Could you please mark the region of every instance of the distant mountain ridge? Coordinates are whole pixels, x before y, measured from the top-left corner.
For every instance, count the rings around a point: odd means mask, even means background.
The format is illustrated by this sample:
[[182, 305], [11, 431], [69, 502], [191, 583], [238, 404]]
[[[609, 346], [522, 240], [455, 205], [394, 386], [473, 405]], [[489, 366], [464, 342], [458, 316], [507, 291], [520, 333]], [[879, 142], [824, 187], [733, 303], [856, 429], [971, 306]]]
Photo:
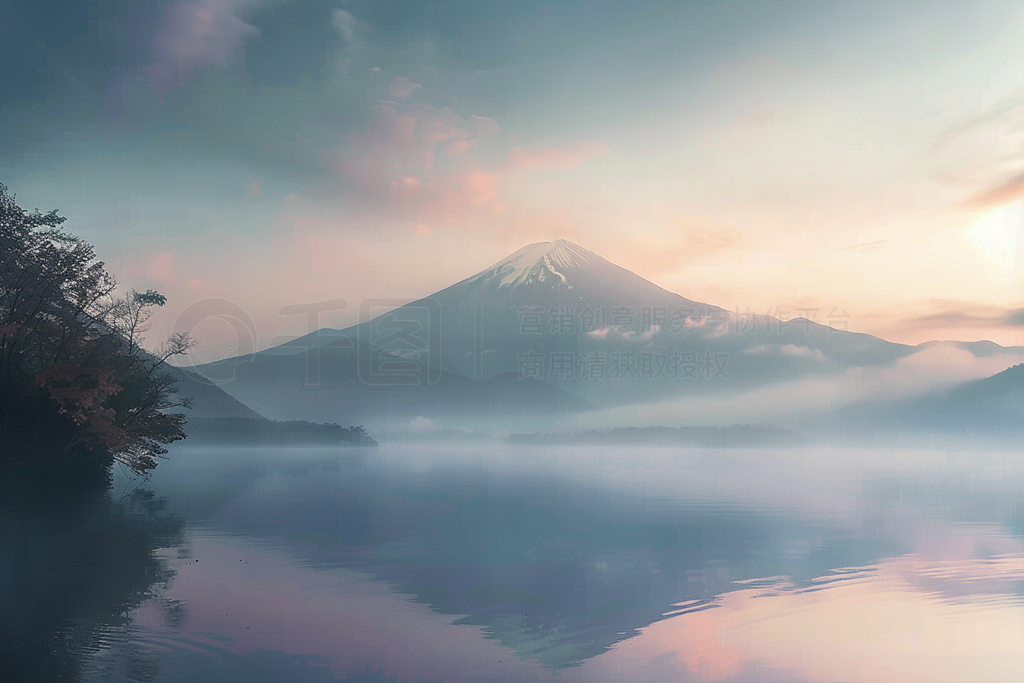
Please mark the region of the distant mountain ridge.
[[181, 411], [188, 417], [200, 419], [242, 418], [247, 419], [262, 419], [262, 416], [200, 374], [186, 369], [172, 366], [165, 366], [165, 370], [177, 381], [176, 388], [179, 397], [188, 399], [192, 405], [191, 409]]
[[1024, 434], [1024, 362], [988, 377], [966, 382], [949, 389], [931, 392], [917, 398], [891, 401], [865, 401], [835, 412], [827, 418], [837, 431], [851, 433], [926, 433], [973, 435], [995, 435]]
[[235, 444], [316, 443], [336, 445], [373, 446], [377, 445], [361, 426], [343, 426], [332, 423], [312, 423], [305, 421], [277, 421], [269, 420], [247, 406], [198, 373], [166, 365], [164, 369], [177, 381], [175, 387], [178, 397], [189, 400], [190, 408], [179, 410], [186, 418], [185, 430], [189, 444], [214, 442]]
[[223, 417], [219, 418], [191, 418], [188, 423], [189, 439], [205, 443], [252, 444], [260, 445], [309, 444], [344, 445], [373, 447], [379, 444], [360, 426], [346, 427], [336, 424], [311, 423], [303, 421], [278, 422], [260, 418]]

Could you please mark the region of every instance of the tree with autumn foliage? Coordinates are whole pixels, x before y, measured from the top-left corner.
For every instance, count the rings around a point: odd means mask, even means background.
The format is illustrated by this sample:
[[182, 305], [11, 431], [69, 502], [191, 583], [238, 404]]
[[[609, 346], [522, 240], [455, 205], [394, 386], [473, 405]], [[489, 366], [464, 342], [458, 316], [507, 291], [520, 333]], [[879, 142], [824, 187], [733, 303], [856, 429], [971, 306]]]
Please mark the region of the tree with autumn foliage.
[[27, 211], [19, 206], [4, 185], [0, 183], [0, 464], [55, 458], [93, 458], [105, 462], [119, 461], [139, 474], [153, 468], [168, 443], [184, 438], [184, 418], [167, 410], [187, 404], [175, 395], [174, 382], [163, 369], [168, 358], [186, 352], [191, 342], [186, 336], [175, 335], [152, 353], [141, 347], [152, 311], [167, 300], [156, 291], [117, 293], [117, 283], [97, 257], [91, 245], [61, 229], [65, 219], [56, 212]]

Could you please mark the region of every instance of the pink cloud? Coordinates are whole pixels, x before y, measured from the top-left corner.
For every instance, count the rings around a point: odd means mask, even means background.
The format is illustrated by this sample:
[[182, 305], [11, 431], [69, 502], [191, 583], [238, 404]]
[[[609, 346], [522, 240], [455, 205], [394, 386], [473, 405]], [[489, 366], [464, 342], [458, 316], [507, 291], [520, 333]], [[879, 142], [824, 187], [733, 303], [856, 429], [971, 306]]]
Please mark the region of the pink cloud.
[[146, 275], [150, 280], [160, 283], [169, 283], [178, 281], [178, 262], [176, 256], [172, 253], [161, 253], [152, 257], [146, 267]]
[[482, 207], [490, 207], [496, 212], [503, 211], [503, 206], [493, 204], [498, 197], [498, 186], [499, 178], [495, 174], [481, 171], [475, 171], [456, 176], [442, 188], [438, 198], [433, 207], [441, 213], [448, 214], [453, 213], [461, 209], [470, 209]]
[[427, 103], [411, 107], [379, 105], [375, 115], [364, 129], [349, 136], [347, 148], [329, 155], [328, 163], [336, 178], [354, 191], [357, 198], [366, 204], [382, 206], [406, 215], [445, 214], [460, 208], [482, 207], [497, 197], [497, 176], [483, 169], [472, 155], [481, 143], [473, 131], [497, 131], [496, 121], [482, 117], [464, 118], [447, 108], [439, 109]]
[[616, 238], [598, 242], [607, 253], [618, 254], [621, 264], [628, 268], [645, 273], [652, 277], [677, 272], [689, 266], [721, 257], [743, 242], [743, 234], [731, 225], [717, 224], [701, 216], [688, 216], [677, 218], [669, 229], [656, 242], [648, 243], [630, 236], [626, 240]]
[[226, 66], [237, 47], [247, 38], [259, 35], [258, 29], [235, 16], [235, 11], [245, 4], [244, 0], [204, 0], [198, 4], [180, 1], [164, 10], [163, 26], [154, 37], [152, 45], [154, 61], [146, 70], [151, 85], [162, 96], [191, 82], [198, 67]]
[[450, 109], [439, 109], [427, 104], [401, 110], [387, 105], [378, 106], [375, 115], [363, 130], [348, 137], [349, 146], [335, 158], [340, 164], [339, 169], [343, 171], [347, 162], [357, 161], [378, 169], [428, 171], [433, 169], [437, 154], [443, 148], [448, 156], [458, 156], [460, 148], [451, 143], [462, 145], [461, 152], [468, 151], [472, 138], [468, 123]]
[[1000, 100], [987, 110], [960, 122], [935, 139], [929, 154], [933, 174], [939, 180], [958, 185], [968, 190], [969, 194], [962, 204], [965, 208], [984, 211], [1019, 199], [1024, 196], [1024, 89], [1019, 89]]
[[987, 210], [1015, 201], [1024, 197], [1024, 176], [1020, 176], [1011, 179], [1003, 184], [976, 194], [965, 201], [964, 205], [969, 208]]
[[451, 157], [456, 157], [461, 156], [474, 149], [478, 146], [480, 140], [456, 140], [447, 144], [440, 150], [443, 155]]
[[389, 209], [411, 219], [422, 220], [443, 218], [450, 219], [474, 215], [499, 213], [505, 210], [505, 205], [499, 203], [499, 176], [485, 171], [476, 170], [464, 172], [445, 172], [425, 181], [411, 177], [403, 178], [392, 183]]
[[608, 153], [608, 148], [605, 144], [590, 142], [572, 143], [564, 148], [541, 148], [529, 149], [521, 147], [514, 147], [509, 154], [509, 161], [515, 167], [521, 169], [575, 169], [585, 161], [603, 156]]
[[[325, 154], [325, 160], [335, 179], [351, 199], [382, 218], [407, 222], [412, 225], [431, 225], [441, 222], [450, 227], [461, 225], [484, 226], [480, 219], [505, 214], [511, 202], [502, 194], [514, 186], [506, 181], [548, 169], [574, 169], [584, 162], [607, 153], [606, 145], [586, 142], [571, 144], [562, 148], [508, 148], [502, 139], [500, 126], [494, 119], [480, 116], [464, 117], [447, 108], [438, 108], [426, 102], [409, 105], [386, 102], [377, 106], [373, 117], [363, 129], [349, 135], [345, 148]], [[513, 217], [506, 227], [514, 230], [517, 223]]]

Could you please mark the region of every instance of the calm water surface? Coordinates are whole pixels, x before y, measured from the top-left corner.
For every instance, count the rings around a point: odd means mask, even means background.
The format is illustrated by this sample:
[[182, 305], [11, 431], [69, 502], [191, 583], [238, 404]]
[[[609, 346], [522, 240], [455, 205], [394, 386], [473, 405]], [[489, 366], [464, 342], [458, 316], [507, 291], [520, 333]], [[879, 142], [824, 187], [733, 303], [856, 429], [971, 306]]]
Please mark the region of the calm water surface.
[[16, 581], [20, 598], [5, 597], [5, 657], [38, 663], [49, 680], [198, 682], [445, 681], [893, 681], [1022, 681], [1024, 669], [1024, 456], [1015, 451], [850, 449], [722, 450], [393, 444], [370, 450], [177, 447], [147, 483], [117, 481], [114, 505], [76, 512], [73, 528], [27, 514], [4, 525], [40, 542], [4, 563], [6, 593]]

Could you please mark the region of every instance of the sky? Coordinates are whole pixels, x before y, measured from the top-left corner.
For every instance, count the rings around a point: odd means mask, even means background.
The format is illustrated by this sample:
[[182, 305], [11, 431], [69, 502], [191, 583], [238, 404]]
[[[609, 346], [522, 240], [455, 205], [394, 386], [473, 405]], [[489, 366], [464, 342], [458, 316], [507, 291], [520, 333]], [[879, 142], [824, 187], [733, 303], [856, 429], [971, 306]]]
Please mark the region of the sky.
[[415, 2], [404, 0], [0, 0], [0, 177], [24, 207], [62, 210], [68, 229], [91, 242], [124, 287], [161, 290], [170, 302], [153, 320], [152, 341], [182, 328], [198, 337], [203, 361], [250, 350], [236, 347], [227, 309], [257, 332], [250, 344], [263, 349], [308, 330], [299, 305], [334, 300], [320, 324], [336, 327], [354, 322], [361, 300], [424, 296], [477, 272], [530, 242], [567, 238], [687, 298], [739, 311], [842, 320], [845, 327], [912, 344], [934, 339], [988, 340], [1024, 346], [1024, 6], [1016, 2], [510, 2]]

